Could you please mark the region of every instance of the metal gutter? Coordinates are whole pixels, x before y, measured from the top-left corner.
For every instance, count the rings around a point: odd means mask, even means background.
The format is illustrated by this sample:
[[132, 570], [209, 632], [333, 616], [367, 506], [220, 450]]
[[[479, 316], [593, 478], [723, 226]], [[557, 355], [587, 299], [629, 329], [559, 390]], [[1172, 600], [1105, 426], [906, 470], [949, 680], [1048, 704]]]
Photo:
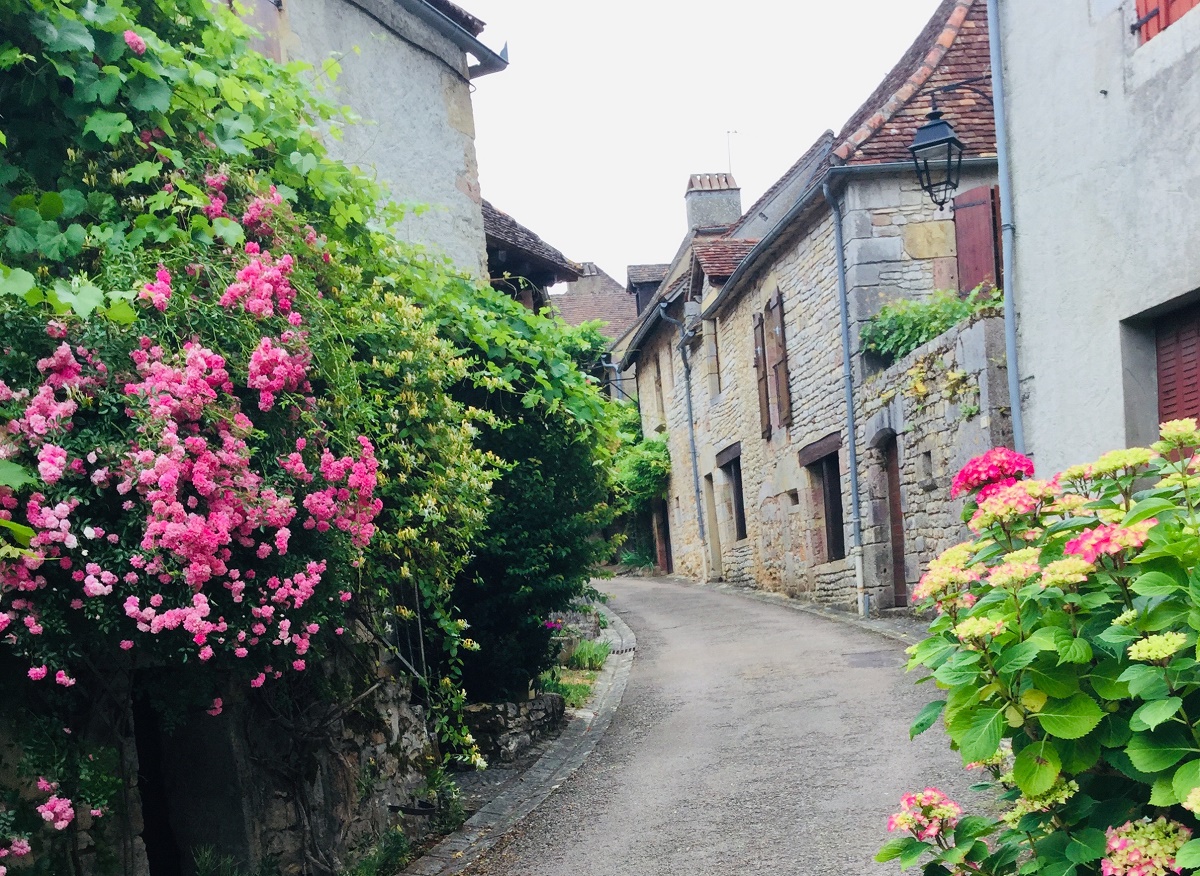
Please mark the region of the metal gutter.
[[682, 321], [672, 318], [666, 312], [667, 302], [659, 302], [658, 309], [661, 319], [678, 327], [680, 331], [680, 340], [677, 346], [683, 363], [685, 384], [690, 451], [699, 535], [702, 546], [707, 544], [698, 467], [698, 455], [695, 434], [690, 361], [686, 347], [690, 332]]
[[1020, 379], [1016, 325], [1016, 291], [1014, 253], [1015, 237], [1007, 127], [999, 16], [999, 0], [987, 0], [987, 13], [996, 141], [998, 156], [998, 182], [1000, 194], [1002, 262], [1004, 273], [1003, 303], [1005, 334], [1006, 364], [1010, 402], [1010, 421], [1012, 425], [1014, 450], [1022, 454], [1026, 453], [1020, 392]]
[[465, 52], [475, 57], [478, 62], [475, 66], [468, 66], [468, 79], [474, 79], [487, 74], [504, 70], [508, 65], [507, 45], [497, 54], [478, 40], [475, 36], [441, 12], [429, 6], [422, 0], [394, 0], [397, 4], [430, 26]]
[[857, 434], [855, 418], [854, 390], [848, 306], [848, 287], [845, 262], [843, 219], [840, 207], [827, 181], [822, 183], [822, 194], [832, 213], [835, 244], [835, 254], [838, 289], [839, 317], [843, 365], [843, 379], [846, 408], [846, 423], [851, 503], [852, 533], [852, 552], [855, 570], [856, 587], [859, 597], [859, 613], [865, 617], [869, 612], [869, 604], [866, 597], [862, 558], [862, 523], [858, 473]]
[[[823, 186], [837, 178], [867, 176], [904, 172], [912, 173], [912, 162], [888, 162], [875, 164], [841, 165], [827, 168], [802, 194], [792, 206], [749, 253], [726, 282], [712, 303], [702, 313], [702, 319], [712, 319], [737, 290], [738, 283], [751, 273], [756, 263], [764, 257], [797, 217], [810, 208], [822, 197]], [[989, 169], [996, 167], [997, 159], [989, 157], [964, 158], [962, 165], [964, 169]]]

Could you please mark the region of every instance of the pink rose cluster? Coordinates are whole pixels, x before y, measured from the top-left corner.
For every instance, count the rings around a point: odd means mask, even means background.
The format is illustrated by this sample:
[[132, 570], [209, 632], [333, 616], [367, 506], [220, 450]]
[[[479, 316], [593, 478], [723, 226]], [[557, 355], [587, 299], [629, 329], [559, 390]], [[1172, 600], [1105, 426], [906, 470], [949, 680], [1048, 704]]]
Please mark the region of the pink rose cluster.
[[888, 831], [904, 830], [909, 832], [919, 840], [926, 841], [951, 832], [957, 824], [962, 812], [961, 806], [952, 800], [937, 788], [929, 787], [922, 791], [904, 794], [901, 798], [901, 810], [888, 818]]
[[[0, 639], [29, 659], [28, 679], [72, 687], [77, 680], [49, 657], [57, 651], [46, 632], [69, 634], [62, 615], [92, 622], [107, 617], [118, 625], [114, 641], [130, 652], [137, 636], [173, 638], [181, 652], [205, 663], [221, 653], [256, 663], [280, 648], [287, 668], [300, 672], [326, 614], [351, 596], [327, 584], [326, 537], [339, 536], [346, 547], [361, 550], [371, 541], [382, 502], [375, 494], [379, 470], [372, 443], [362, 436], [350, 454], [335, 453], [321, 430], [274, 464], [250, 444], [255, 425], [241, 409], [240, 397], [257, 390], [260, 410], [271, 410], [280, 392], [309, 392], [311, 356], [304, 333], [289, 327], [276, 337], [264, 335], [242, 370], [195, 339], [172, 351], [144, 336], [115, 376], [93, 351], [64, 342], [37, 363], [41, 381], [27, 389], [0, 384], [0, 399], [10, 420], [0, 420], [0, 456], [37, 469], [45, 486], [27, 495], [0, 486], [0, 517], [32, 527], [29, 552], [0, 560]], [[220, 304], [258, 318], [294, 314], [290, 255], [276, 260], [248, 245], [249, 259]], [[101, 411], [121, 408], [128, 420], [107, 444], [82, 438], [78, 423], [95, 424]], [[152, 307], [169, 300], [171, 277], [164, 267], [144, 291]], [[296, 556], [292, 537], [298, 515], [307, 531], [304, 556]], [[56, 823], [69, 818], [62, 803], [46, 804]], [[283, 673], [264, 667], [256, 683]]]
[[1032, 477], [1034, 470], [1033, 462], [1027, 457], [1007, 448], [997, 447], [969, 461], [952, 480], [951, 489], [951, 498], [971, 492], [980, 491], [978, 499], [980, 502], [997, 489], [1015, 483], [1017, 476]]

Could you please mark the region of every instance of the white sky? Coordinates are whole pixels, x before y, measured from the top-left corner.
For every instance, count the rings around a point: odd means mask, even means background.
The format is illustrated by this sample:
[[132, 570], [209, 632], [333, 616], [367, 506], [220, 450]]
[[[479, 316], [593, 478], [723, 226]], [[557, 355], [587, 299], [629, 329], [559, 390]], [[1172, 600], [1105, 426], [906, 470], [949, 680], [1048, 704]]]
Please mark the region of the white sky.
[[623, 284], [627, 264], [670, 261], [686, 229], [683, 196], [690, 173], [727, 171], [726, 132], [732, 130], [732, 171], [742, 190], [743, 210], [785, 172], [826, 128], [839, 129], [910, 45], [938, 5], [937, 0], [597, 0], [457, 0], [488, 24], [480, 39], [495, 50], [509, 42], [510, 68], [475, 80], [476, 142], [483, 196], [577, 261], [593, 261]]

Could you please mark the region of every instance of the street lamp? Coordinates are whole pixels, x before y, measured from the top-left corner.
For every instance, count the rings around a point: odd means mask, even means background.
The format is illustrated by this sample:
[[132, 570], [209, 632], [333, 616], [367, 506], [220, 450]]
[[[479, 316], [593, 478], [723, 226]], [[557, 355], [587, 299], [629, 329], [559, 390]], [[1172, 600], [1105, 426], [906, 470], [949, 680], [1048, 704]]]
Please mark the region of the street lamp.
[[935, 98], [932, 110], [927, 115], [928, 121], [917, 130], [909, 149], [913, 157], [921, 187], [939, 208], [946, 204], [959, 184], [964, 146], [955, 133], [950, 123], [943, 119], [943, 113], [937, 107]]

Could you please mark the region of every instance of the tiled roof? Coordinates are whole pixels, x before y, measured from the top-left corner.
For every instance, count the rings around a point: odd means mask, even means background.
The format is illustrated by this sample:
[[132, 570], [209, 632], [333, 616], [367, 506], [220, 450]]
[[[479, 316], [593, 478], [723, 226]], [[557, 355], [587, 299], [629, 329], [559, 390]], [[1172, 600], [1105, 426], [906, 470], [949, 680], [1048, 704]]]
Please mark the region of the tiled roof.
[[705, 191], [736, 190], [740, 188], [730, 173], [701, 173], [690, 175], [687, 192], [700, 190]]
[[473, 36], [478, 37], [484, 29], [485, 23], [465, 10], [448, 0], [425, 0], [426, 4], [438, 11], [467, 31]]
[[670, 264], [644, 264], [640, 265], [628, 265], [627, 270], [629, 284], [660, 283], [665, 278], [670, 267]]
[[758, 243], [758, 239], [745, 239], [726, 238], [698, 244], [694, 248], [695, 256], [704, 272], [710, 279], [725, 279], [729, 277], [754, 246]]
[[744, 224], [766, 206], [775, 195], [789, 183], [799, 176], [814, 178], [825, 168], [823, 160], [834, 142], [834, 133], [827, 129], [791, 167], [748, 208], [734, 228]]
[[581, 267], [568, 259], [557, 249], [549, 245], [535, 233], [518, 222], [510, 216], [494, 207], [489, 201], [483, 199], [482, 206], [485, 235], [490, 245], [511, 247], [539, 261], [563, 274], [562, 279], [575, 279], [581, 272]]
[[[903, 57], [839, 133], [835, 156], [847, 164], [866, 164], [910, 160], [908, 146], [932, 105], [933, 91], [940, 87], [989, 74], [990, 68], [985, 0], [943, 0], [933, 17]], [[965, 146], [968, 158], [996, 155], [993, 108], [978, 94], [964, 87], [936, 94], [938, 102]], [[990, 97], [990, 79], [971, 84]]]
[[603, 334], [616, 339], [638, 318], [636, 298], [614, 279], [592, 263], [584, 262], [583, 273], [579, 280], [569, 283], [565, 293], [550, 295], [550, 304], [568, 324], [575, 325], [590, 321], [600, 320], [606, 323]]

